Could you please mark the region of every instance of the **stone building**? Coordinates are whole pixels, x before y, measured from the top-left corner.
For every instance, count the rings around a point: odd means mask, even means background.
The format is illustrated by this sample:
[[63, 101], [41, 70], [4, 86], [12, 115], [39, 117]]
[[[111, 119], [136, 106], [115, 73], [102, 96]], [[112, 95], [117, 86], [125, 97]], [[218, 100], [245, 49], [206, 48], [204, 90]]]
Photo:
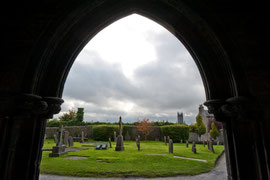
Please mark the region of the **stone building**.
[[182, 113], [177, 112], [177, 124], [185, 124], [183, 118], [183, 112], [180, 112]]

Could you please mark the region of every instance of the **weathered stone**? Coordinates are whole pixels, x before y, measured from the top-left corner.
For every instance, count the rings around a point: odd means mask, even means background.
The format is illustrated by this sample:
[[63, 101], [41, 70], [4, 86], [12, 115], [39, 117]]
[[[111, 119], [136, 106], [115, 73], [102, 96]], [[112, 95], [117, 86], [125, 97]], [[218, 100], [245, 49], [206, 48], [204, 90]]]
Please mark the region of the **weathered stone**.
[[57, 146], [58, 142], [58, 139], [56, 134], [52, 135], [54, 136], [54, 141], [56, 144]]
[[136, 143], [138, 150], [139, 152], [140, 150], [140, 139], [138, 138], [136, 138]]
[[84, 136], [84, 131], [82, 131], [81, 134], [81, 143], [84, 143], [84, 139], [85, 141]]
[[68, 139], [68, 146], [70, 147], [74, 146], [74, 144], [73, 137], [69, 136]]
[[116, 144], [115, 151], [123, 151], [124, 149], [123, 139], [122, 132], [122, 119], [120, 115], [119, 122], [119, 128], [120, 134], [118, 135]]
[[192, 147], [192, 152], [196, 154], [197, 153], [196, 150], [196, 145], [194, 141], [193, 140]]
[[109, 138], [109, 142], [110, 148], [112, 148], [111, 139], [112, 138]]
[[64, 138], [63, 142], [67, 147], [68, 143], [69, 133], [68, 131], [64, 131]]
[[169, 141], [169, 153], [173, 153], [173, 140], [171, 138]]
[[167, 140], [165, 135], [164, 137], [164, 142], [166, 146], [167, 144]]
[[116, 144], [117, 139], [116, 132], [114, 130], [114, 140]]
[[189, 144], [188, 139], [186, 142], [186, 148], [188, 148]]

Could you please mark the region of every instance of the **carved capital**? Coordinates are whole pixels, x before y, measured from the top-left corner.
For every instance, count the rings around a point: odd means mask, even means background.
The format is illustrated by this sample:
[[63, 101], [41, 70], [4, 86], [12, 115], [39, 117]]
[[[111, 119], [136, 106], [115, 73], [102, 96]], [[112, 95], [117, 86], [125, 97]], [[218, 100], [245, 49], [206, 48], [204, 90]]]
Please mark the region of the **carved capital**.
[[50, 117], [54, 114], [58, 113], [61, 109], [61, 107], [60, 107], [63, 102], [63, 100], [59, 98], [47, 97], [42, 97], [37, 95], [31, 94], [1, 94], [0, 97], [0, 116], [21, 115], [34, 115], [32, 114], [40, 115], [44, 115]]
[[213, 113], [216, 117], [222, 121], [225, 121], [226, 118], [232, 118], [245, 121], [249, 120], [256, 111], [256, 107], [255, 105], [249, 98], [245, 97], [237, 96], [239, 97], [234, 97], [223, 100], [218, 99], [216, 100], [210, 100], [205, 102], [204, 105], [208, 107], [208, 109], [209, 113]]
[[48, 106], [47, 111], [45, 115], [48, 118], [53, 118], [51, 117], [55, 114], [58, 114], [61, 110], [61, 105], [64, 101], [63, 99], [54, 97], [43, 97], [43, 100], [47, 102]]

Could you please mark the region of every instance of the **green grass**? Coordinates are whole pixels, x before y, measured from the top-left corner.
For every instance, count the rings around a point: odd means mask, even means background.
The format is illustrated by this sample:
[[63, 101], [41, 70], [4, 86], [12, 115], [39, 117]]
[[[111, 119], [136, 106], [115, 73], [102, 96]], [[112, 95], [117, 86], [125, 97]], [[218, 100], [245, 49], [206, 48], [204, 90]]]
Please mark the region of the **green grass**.
[[[114, 151], [115, 143], [112, 143], [114, 148], [108, 148], [108, 150], [97, 150], [93, 147], [89, 147], [89, 149], [76, 152], [70, 152], [60, 157], [49, 158], [49, 151], [44, 151], [42, 155], [41, 169], [41, 173], [46, 174], [53, 174], [69, 176], [94, 177], [128, 177], [132, 176], [153, 177], [160, 177], [182, 175], [194, 175], [209, 171], [214, 167], [216, 159], [219, 157], [224, 150], [224, 146], [214, 146], [215, 152], [214, 154], [208, 151], [207, 146], [200, 145], [196, 145], [198, 154], [193, 154], [191, 151], [191, 144], [189, 144], [189, 148], [185, 148], [185, 144], [174, 143], [174, 154], [168, 154], [168, 144], [166, 147], [163, 142], [155, 141], [141, 141], [141, 151], [138, 152], [135, 141], [124, 141], [125, 151]], [[173, 155], [207, 160], [207, 162], [201, 162], [197, 161], [174, 158]], [[46, 140], [43, 148], [50, 148], [54, 145], [53, 140]], [[84, 156], [88, 159], [62, 159], [66, 156]], [[166, 156], [154, 155], [145, 155], [145, 153], [154, 153], [167, 154]], [[74, 147], [81, 147], [82, 144], [75, 142]]]

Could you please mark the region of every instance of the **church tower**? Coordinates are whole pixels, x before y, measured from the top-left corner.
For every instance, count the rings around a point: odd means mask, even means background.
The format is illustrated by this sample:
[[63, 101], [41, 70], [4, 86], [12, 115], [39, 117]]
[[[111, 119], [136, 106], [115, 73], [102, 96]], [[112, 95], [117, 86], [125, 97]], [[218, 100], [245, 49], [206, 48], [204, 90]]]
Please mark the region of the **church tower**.
[[177, 124], [184, 124], [183, 117], [183, 112], [180, 113], [180, 115], [178, 111], [177, 113]]

